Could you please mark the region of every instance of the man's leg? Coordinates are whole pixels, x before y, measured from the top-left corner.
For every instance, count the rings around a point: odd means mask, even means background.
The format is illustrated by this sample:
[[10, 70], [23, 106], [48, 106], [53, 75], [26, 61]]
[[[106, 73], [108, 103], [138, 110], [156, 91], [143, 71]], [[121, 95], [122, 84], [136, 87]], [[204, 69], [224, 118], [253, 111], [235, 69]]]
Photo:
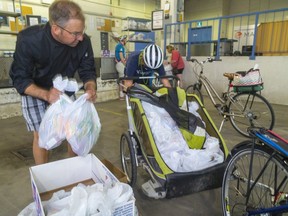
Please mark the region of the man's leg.
[[21, 97], [22, 113], [25, 120], [28, 131], [34, 132], [33, 133], [33, 138], [32, 149], [35, 162], [36, 165], [46, 163], [48, 162], [48, 151], [45, 149], [39, 147], [39, 134], [38, 132], [40, 124], [42, 117], [44, 114], [48, 105], [48, 103], [44, 101], [32, 97], [27, 95]]
[[[124, 77], [124, 74], [125, 66], [122, 62], [118, 62], [117, 64], [116, 62], [116, 70], [118, 73], [119, 77]], [[124, 100], [125, 94], [124, 96], [123, 89], [123, 81], [121, 82], [119, 82], [119, 96], [120, 100]]]
[[77, 154], [73, 152], [71, 145], [67, 142], [67, 151], [68, 157], [73, 157], [77, 156]]
[[[124, 100], [125, 94], [123, 93], [123, 86], [122, 85], [125, 85], [123, 84], [123, 81], [119, 84], [119, 98], [120, 98], [120, 100]], [[121, 84], [122, 84], [122, 85]]]
[[34, 131], [33, 134], [34, 135], [33, 138], [33, 152], [35, 163], [36, 165], [43, 164], [48, 162], [48, 153], [49, 153], [46, 149], [42, 148], [39, 147], [39, 136], [38, 132]]

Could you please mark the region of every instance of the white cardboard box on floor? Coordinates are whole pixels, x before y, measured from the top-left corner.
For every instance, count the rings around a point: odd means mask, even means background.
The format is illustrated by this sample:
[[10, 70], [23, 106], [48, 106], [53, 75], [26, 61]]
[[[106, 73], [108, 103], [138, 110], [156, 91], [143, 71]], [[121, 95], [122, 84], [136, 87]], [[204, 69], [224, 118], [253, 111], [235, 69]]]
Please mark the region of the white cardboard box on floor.
[[[89, 184], [93, 183], [98, 182], [102, 183], [106, 185], [114, 185], [112, 184], [119, 181], [108, 169], [94, 154], [89, 154], [85, 157], [75, 157], [48, 163], [46, 164], [34, 166], [30, 168], [31, 185], [32, 187], [33, 197], [36, 204], [37, 214], [39, 216], [46, 216], [43, 209], [42, 202], [47, 198], [47, 194], [51, 194], [48, 197], [58, 190], [63, 189], [68, 190], [75, 186], [79, 183], [85, 182]], [[122, 205], [117, 207], [114, 211], [113, 215], [130, 216], [134, 215], [135, 209], [135, 199], [134, 199]]]

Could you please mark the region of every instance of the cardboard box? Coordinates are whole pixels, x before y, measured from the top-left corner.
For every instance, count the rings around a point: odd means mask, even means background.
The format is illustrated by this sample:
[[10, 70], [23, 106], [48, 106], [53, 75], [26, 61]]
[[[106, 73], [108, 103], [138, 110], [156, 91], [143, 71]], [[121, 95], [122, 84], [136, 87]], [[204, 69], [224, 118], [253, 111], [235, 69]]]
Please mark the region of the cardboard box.
[[101, 161], [115, 176], [119, 181], [124, 183], [128, 183], [128, 180], [126, 174], [121, 170], [117, 167], [112, 164], [111, 162], [106, 159], [102, 159]]
[[[99, 182], [108, 185], [113, 185], [114, 183], [119, 181], [113, 174], [94, 154], [89, 154], [85, 157], [75, 157], [57, 161], [41, 165], [34, 166], [30, 168], [31, 185], [32, 187], [33, 197], [36, 204], [37, 214], [39, 216], [45, 216], [42, 201], [48, 200], [52, 195], [55, 192], [64, 188], [67, 192], [79, 183], [83, 183], [89, 185]], [[121, 206], [117, 206], [114, 210], [113, 216], [120, 215], [125, 215], [130, 216], [134, 215], [135, 209], [135, 198]], [[106, 159], [104, 163], [109, 164], [108, 166], [113, 166], [108, 160], [108, 163]]]

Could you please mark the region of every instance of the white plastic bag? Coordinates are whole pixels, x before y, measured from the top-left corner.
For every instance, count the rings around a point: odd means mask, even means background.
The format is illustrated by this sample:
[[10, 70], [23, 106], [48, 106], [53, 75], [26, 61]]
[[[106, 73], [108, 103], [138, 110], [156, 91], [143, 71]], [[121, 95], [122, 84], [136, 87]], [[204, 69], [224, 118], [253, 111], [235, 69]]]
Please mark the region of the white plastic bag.
[[68, 81], [69, 81], [67, 77], [62, 77], [62, 75], [61, 74], [57, 74], [53, 79], [53, 87], [62, 92], [64, 92], [67, 85], [68, 85]]
[[[131, 186], [125, 183], [117, 182], [112, 186], [105, 185], [102, 183], [96, 183], [90, 186], [87, 186], [81, 183], [76, 186], [72, 188], [71, 192], [66, 192], [63, 190], [58, 191], [53, 194], [52, 198], [47, 201], [42, 202], [45, 213], [45, 215], [50, 216], [80, 216], [84, 215], [95, 216], [105, 216], [120, 215], [114, 210], [120, 206], [124, 207], [125, 203], [134, 198], [133, 190]], [[23, 209], [18, 216], [37, 216], [36, 204], [33, 202]]]
[[[194, 171], [201, 170], [205, 168], [213, 166], [224, 161], [224, 157], [219, 146], [219, 142], [217, 138], [209, 137], [206, 134], [207, 140], [204, 145], [207, 149], [190, 149], [185, 140], [176, 123], [166, 111], [164, 108], [161, 108], [144, 101], [142, 103], [147, 118], [157, 147], [163, 159], [170, 169], [176, 172], [189, 172]], [[193, 106], [193, 113], [200, 115], [195, 111], [199, 108], [198, 104], [190, 104]], [[189, 110], [192, 110], [190, 107]]]
[[88, 154], [98, 139], [101, 128], [101, 126], [98, 114], [94, 106], [91, 102], [87, 100], [87, 94], [84, 94], [76, 100], [66, 109], [65, 114], [65, 127], [64, 125], [65, 130], [66, 138], [70, 145], [74, 153], [80, 156], [84, 156]]
[[80, 88], [76, 80], [77, 79], [72, 78], [62, 77], [62, 75], [61, 74], [57, 74], [53, 79], [53, 87], [57, 89], [62, 92], [68, 91], [69, 92], [73, 92], [75, 93], [80, 90], [78, 89]]
[[[47, 150], [50, 150], [59, 146], [66, 137], [64, 129], [64, 119], [63, 115], [65, 111], [69, 104], [73, 102], [66, 94], [62, 94], [58, 100], [54, 103], [49, 106], [45, 113], [40, 125], [39, 130], [39, 147], [44, 148]], [[62, 77], [62, 74], [57, 74], [53, 79], [53, 87], [62, 92], [66, 91], [75, 92], [79, 91], [78, 85], [75, 79], [70, 79], [69, 81], [67, 77]]]
[[22, 210], [18, 215], [19, 216], [37, 216], [36, 206], [35, 202], [33, 202], [31, 203]]
[[59, 99], [54, 103], [50, 105], [45, 113], [40, 125], [39, 130], [39, 147], [49, 150], [59, 146], [65, 138], [64, 123], [64, 118], [63, 114], [66, 108], [73, 102], [67, 95], [63, 94], [61, 94]]
[[86, 188], [78, 187], [74, 187], [71, 192], [71, 197], [69, 205], [70, 206], [69, 211], [70, 214], [68, 215], [79, 216], [85, 216], [87, 211], [87, 207], [88, 201], [87, 203], [88, 198], [88, 194], [85, 189]]
[[253, 70], [251, 69], [244, 75], [238, 74], [234, 76], [233, 85], [236, 86], [245, 86], [258, 85], [263, 83], [262, 76], [261, 78], [260, 70], [258, 69]]
[[166, 64], [164, 67], [164, 69], [166, 73], [166, 75], [170, 75], [168, 76], [173, 75], [173, 71], [172, 73], [173, 69], [171, 65], [172, 64]]

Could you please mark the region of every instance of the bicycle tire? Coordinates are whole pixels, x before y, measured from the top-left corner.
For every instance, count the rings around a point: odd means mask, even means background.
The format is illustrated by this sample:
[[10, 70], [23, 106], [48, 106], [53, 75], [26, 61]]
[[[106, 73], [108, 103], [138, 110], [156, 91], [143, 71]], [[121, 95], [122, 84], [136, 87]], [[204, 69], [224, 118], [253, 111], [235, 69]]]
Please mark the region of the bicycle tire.
[[134, 147], [132, 140], [133, 139], [128, 132], [121, 134], [120, 145], [120, 151], [122, 168], [127, 177], [128, 183], [132, 188], [135, 184], [137, 179], [137, 170], [136, 157]]
[[[222, 208], [224, 216], [238, 216], [249, 215], [248, 212], [255, 211], [266, 208], [271, 208], [276, 206], [287, 205], [288, 185], [288, 168], [281, 156], [277, 154], [273, 156], [268, 165], [254, 186], [252, 186], [260, 172], [260, 168], [263, 168], [265, 163], [271, 155], [271, 149], [266, 148], [262, 145], [255, 145], [253, 157], [253, 164], [251, 170], [251, 180], [249, 181], [249, 170], [251, 158], [252, 145], [252, 141], [246, 141], [247, 144], [242, 148], [236, 151], [230, 160], [225, 170], [222, 186], [221, 193]], [[271, 214], [261, 212], [253, 215], [271, 215], [273, 216], [288, 215], [288, 214], [279, 214], [275, 213]], [[247, 203], [246, 200], [248, 194], [248, 182], [250, 182], [251, 191]], [[288, 212], [288, 209], [284, 211]]]
[[247, 137], [251, 137], [247, 131], [248, 127], [263, 127], [272, 130], [274, 126], [275, 120], [275, 116], [274, 111], [270, 103], [261, 95], [255, 92], [249, 93], [243, 92], [245, 93], [240, 93], [236, 94], [233, 98], [234, 103], [230, 102], [229, 105], [229, 118], [231, 123], [235, 130]]
[[186, 91], [186, 95], [191, 94], [193, 94], [197, 96], [202, 103], [203, 105], [204, 103], [204, 99], [202, 94], [200, 90], [199, 84], [194, 84], [190, 85], [186, 88], [185, 93]]

